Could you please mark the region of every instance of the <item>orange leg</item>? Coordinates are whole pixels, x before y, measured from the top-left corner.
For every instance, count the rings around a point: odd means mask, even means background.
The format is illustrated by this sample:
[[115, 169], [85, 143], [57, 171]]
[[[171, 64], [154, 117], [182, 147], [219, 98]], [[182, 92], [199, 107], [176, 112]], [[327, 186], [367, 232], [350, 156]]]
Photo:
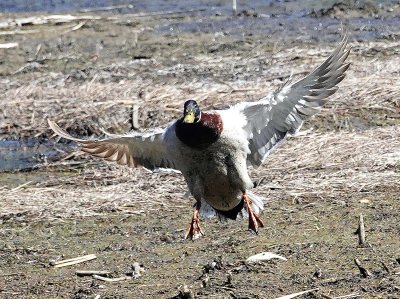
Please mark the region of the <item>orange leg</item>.
[[194, 240], [205, 236], [204, 232], [203, 231], [200, 226], [199, 216], [199, 212], [201, 205], [201, 203], [197, 201], [196, 206], [193, 215], [191, 223], [185, 234], [185, 239], [189, 239]]
[[242, 196], [242, 198], [245, 204], [245, 207], [249, 215], [249, 229], [253, 231], [257, 234], [258, 234], [258, 228], [260, 227], [264, 227], [264, 223], [258, 215], [252, 210], [251, 205], [251, 201], [248, 197], [245, 191]]

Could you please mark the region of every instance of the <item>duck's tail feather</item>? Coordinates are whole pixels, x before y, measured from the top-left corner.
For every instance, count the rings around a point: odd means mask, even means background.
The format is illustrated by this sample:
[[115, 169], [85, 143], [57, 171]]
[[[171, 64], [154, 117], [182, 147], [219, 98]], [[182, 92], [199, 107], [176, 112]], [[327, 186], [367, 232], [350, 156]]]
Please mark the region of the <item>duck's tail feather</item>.
[[[228, 211], [223, 211], [212, 208], [209, 204], [202, 200], [202, 207], [206, 206], [205, 210], [207, 211], [207, 216], [201, 209], [200, 212], [204, 217], [210, 218], [217, 214], [222, 222], [223, 221], [229, 219], [235, 220], [239, 217], [240, 218], [247, 218], [248, 214], [246, 208], [245, 209], [243, 198], [238, 205], [234, 208]], [[251, 205], [253, 210], [256, 214], [260, 214], [263, 209], [266, 199], [258, 195], [257, 195], [250, 191], [247, 191], [247, 197], [251, 200], [252, 204]], [[212, 209], [214, 213], [210, 213]]]
[[235, 207], [232, 209], [227, 211], [223, 211], [215, 209], [220, 219], [220, 220], [224, 220], [229, 219], [236, 220], [238, 216], [239, 213], [243, 210], [244, 206], [244, 202], [242, 199], [239, 204]]

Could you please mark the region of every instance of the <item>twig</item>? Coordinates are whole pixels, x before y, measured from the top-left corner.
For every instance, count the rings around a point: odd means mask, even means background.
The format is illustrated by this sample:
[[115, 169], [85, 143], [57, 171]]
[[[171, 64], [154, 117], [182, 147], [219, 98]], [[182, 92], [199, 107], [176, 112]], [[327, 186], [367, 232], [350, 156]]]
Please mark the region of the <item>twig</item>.
[[12, 189], [11, 188], [11, 192], [17, 191], [27, 186], [32, 183], [32, 181], [28, 181], [28, 182], [22, 184]]
[[93, 278], [103, 281], [108, 282], [117, 282], [126, 280], [130, 280], [134, 278], [129, 276], [124, 276], [116, 278], [110, 278], [97, 275], [93, 275]]
[[248, 262], [265, 261], [265, 260], [278, 259], [286, 261], [288, 260], [284, 257], [271, 252], [263, 252], [249, 257], [246, 261]]
[[35, 59], [37, 59], [40, 52], [42, 48], [42, 44], [40, 43], [37, 47], [34, 55]]
[[366, 278], [372, 276], [371, 272], [369, 271], [361, 265], [361, 262], [356, 258], [354, 261], [363, 277]]
[[17, 29], [19, 30], [7, 31], [2, 31], [0, 32], [0, 36], [15, 35], [31, 34], [40, 32], [40, 30], [21, 30]]
[[364, 223], [363, 216], [364, 215], [360, 214], [359, 219], [359, 226], [356, 232], [358, 234], [359, 240], [359, 245], [364, 245], [365, 243], [365, 237], [366, 239], [365, 232], [365, 228]]
[[[125, 17], [131, 18], [138, 17], [160, 16], [168, 15], [179, 14], [195, 12], [201, 12], [207, 10], [205, 9], [192, 9], [188, 10], [182, 10], [159, 12], [142, 13], [130, 14], [125, 15]], [[106, 19], [109, 20], [113, 20], [120, 19], [120, 17], [116, 18], [117, 17], [110, 17]]]
[[69, 22], [85, 20], [98, 20], [102, 18], [99, 16], [89, 16], [91, 15], [84, 16], [62, 15], [50, 15], [48, 16], [36, 16], [24, 18], [19, 18], [8, 21], [0, 22], [0, 29], [4, 29], [6, 28], [18, 26], [18, 27], [30, 25], [41, 25], [50, 23], [53, 24], [69, 23]]
[[102, 276], [111, 274], [111, 272], [110, 271], [92, 270], [78, 270], [74, 273], [79, 276], [87, 276], [98, 275], [102, 275]]
[[305, 209], [309, 207], [311, 207], [317, 205], [317, 203], [316, 202], [313, 202], [309, 203], [299, 208], [300, 210]]
[[386, 266], [385, 262], [381, 261], [381, 263], [386, 272], [389, 273], [391, 272], [387, 265]]
[[134, 104], [132, 108], [132, 129], [137, 130], [140, 128], [139, 121], [138, 122], [139, 116], [138, 117], [139, 112], [139, 106], [136, 104]]
[[11, 42], [13, 43], [8, 43], [0, 44], [0, 49], [8, 49], [18, 47], [19, 44], [15, 42]]
[[87, 9], [82, 9], [78, 11], [82, 13], [94, 12], [107, 11], [126, 8], [132, 9], [134, 6], [131, 4], [127, 4], [129, 5], [118, 5], [102, 7], [93, 8]]
[[53, 265], [56, 265], [64, 263], [76, 261], [80, 260], [94, 257], [95, 259], [96, 257], [96, 255], [94, 254], [90, 254], [88, 255], [80, 256], [75, 258], [65, 259], [66, 260], [56, 261], [52, 262]]
[[41, 64], [37, 62], [30, 62], [19, 68], [19, 69], [12, 73], [14, 75], [21, 73], [27, 72], [40, 70], [44, 68], [46, 68], [46, 66], [44, 66]]
[[325, 294], [321, 294], [322, 297], [328, 299], [348, 299], [360, 297], [362, 295], [359, 293], [352, 293], [350, 294], [341, 296], [333, 297]]
[[83, 20], [85, 21], [82, 21], [78, 24], [70, 29], [63, 32], [62, 34], [66, 34], [77, 30], [81, 28], [86, 24], [88, 20]]
[[230, 272], [228, 272], [226, 277], [227, 277], [226, 285], [227, 284], [228, 285], [232, 285], [232, 273]]
[[234, 287], [222, 286], [218, 286], [218, 288], [223, 289], [229, 291], [234, 291], [237, 289]]
[[302, 295], [305, 294], [319, 290], [318, 288], [314, 288], [316, 289], [311, 289], [304, 291], [300, 292], [287, 295], [276, 298], [277, 299], [289, 299], [297, 297]]
[[348, 299], [360, 297], [362, 295], [359, 293], [353, 293], [346, 295], [342, 296], [334, 297], [334, 299]]
[[77, 264], [95, 259], [96, 259], [96, 255], [94, 254], [89, 254], [91, 255], [87, 255], [79, 257], [64, 260], [52, 262], [49, 264], [53, 265], [56, 268], [58, 268], [72, 265]]

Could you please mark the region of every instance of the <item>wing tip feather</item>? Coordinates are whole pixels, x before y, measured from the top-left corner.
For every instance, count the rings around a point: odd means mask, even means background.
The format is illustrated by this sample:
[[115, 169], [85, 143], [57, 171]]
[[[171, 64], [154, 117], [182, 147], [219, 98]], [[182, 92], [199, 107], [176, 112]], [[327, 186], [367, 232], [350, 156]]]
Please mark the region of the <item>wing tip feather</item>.
[[48, 124], [51, 130], [57, 135], [63, 138], [81, 143], [85, 143], [85, 141], [74, 137], [72, 136], [67, 132], [63, 129], [61, 128], [54, 122], [49, 119], [47, 119]]

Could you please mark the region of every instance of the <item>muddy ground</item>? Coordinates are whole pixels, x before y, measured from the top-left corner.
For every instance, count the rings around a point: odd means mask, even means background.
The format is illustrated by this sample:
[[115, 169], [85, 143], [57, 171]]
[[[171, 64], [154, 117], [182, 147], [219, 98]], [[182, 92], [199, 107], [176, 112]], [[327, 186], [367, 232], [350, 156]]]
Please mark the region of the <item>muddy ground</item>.
[[[370, 2], [342, 2], [331, 5], [301, 9], [301, 14], [295, 15], [293, 2], [240, 11], [236, 18], [222, 5], [205, 10], [177, 12], [166, 15], [139, 16], [136, 12], [113, 13], [92, 12], [93, 19], [60, 24], [30, 25], [0, 30], [0, 44], [18, 42], [18, 48], [0, 50], [0, 128], [2, 160], [0, 178], [0, 298], [178, 298], [185, 284], [196, 298], [273, 298], [309, 289], [317, 289], [301, 298], [334, 298], [348, 294], [352, 298], [400, 298], [400, 200], [400, 97], [398, 4], [389, 0], [380, 6]], [[208, 236], [194, 242], [183, 240], [183, 232], [191, 217], [193, 200], [185, 195], [186, 187], [181, 176], [174, 174], [151, 174], [139, 169], [129, 169], [90, 158], [76, 151], [75, 145], [53, 137], [45, 121], [50, 118], [76, 136], [101, 136], [104, 130], [113, 133], [162, 125], [181, 115], [182, 103], [189, 98], [196, 98], [204, 109], [222, 108], [239, 101], [255, 100], [284, 84], [292, 71], [297, 79], [326, 59], [340, 37], [341, 22], [349, 31], [352, 50], [349, 60], [352, 65], [339, 91], [319, 114], [307, 122], [301, 134], [290, 139], [259, 168], [251, 170], [251, 175], [258, 184], [255, 192], [267, 199], [263, 218], [267, 225], [257, 236], [249, 232], [245, 221], [221, 223], [214, 219], [202, 221]], [[133, 262], [139, 262], [145, 270], [140, 278], [113, 283], [76, 275], [75, 270], [109, 270], [111, 278], [130, 274]], [[75, 257], [94, 253], [98, 258], [82, 264], [61, 268], [51, 266], [50, 261]], [[274, 252], [288, 259], [246, 264], [247, 257], [265, 251]], [[364, 216], [367, 243], [361, 246], [355, 233], [360, 213]], [[371, 275], [364, 278], [354, 262], [357, 257]], [[41, 13], [1, 14], [3, 20]], [[10, 140], [17, 140], [20, 144], [10, 146]]]

